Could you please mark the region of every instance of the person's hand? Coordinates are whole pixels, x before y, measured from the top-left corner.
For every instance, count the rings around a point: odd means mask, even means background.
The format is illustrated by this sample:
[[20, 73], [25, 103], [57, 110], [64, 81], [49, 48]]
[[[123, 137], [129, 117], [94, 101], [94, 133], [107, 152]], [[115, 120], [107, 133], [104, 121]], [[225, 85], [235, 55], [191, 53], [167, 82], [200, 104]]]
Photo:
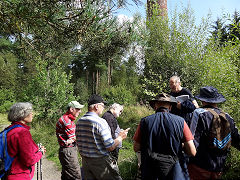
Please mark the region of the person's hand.
[[68, 139], [66, 143], [68, 145], [73, 144], [71, 143], [75, 142], [75, 139]]
[[126, 138], [129, 130], [131, 128], [128, 128], [122, 131], [120, 131], [119, 136], [123, 137], [122, 138], [122, 140]]
[[44, 156], [46, 152], [46, 148], [43, 146], [41, 146], [39, 150], [41, 153], [42, 151], [42, 153]]
[[177, 107], [176, 105], [177, 109], [181, 109], [181, 103], [179, 102], [177, 102]]

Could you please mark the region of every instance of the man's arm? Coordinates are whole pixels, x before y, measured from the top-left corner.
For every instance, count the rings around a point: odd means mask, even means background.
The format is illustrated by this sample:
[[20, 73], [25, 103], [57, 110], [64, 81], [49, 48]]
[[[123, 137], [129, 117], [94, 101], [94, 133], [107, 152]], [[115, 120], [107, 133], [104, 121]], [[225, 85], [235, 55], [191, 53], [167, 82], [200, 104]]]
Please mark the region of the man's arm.
[[191, 140], [184, 143], [184, 151], [187, 155], [191, 156], [195, 156], [196, 154], [196, 150], [195, 146], [193, 142], [193, 140]]
[[141, 151], [140, 150], [140, 143], [139, 143], [135, 141], [134, 140], [134, 144], [133, 148], [135, 152]]
[[196, 154], [196, 150], [193, 140], [194, 138], [188, 126], [184, 120], [184, 126], [183, 131], [184, 141], [183, 146], [184, 144], [183, 148], [186, 154], [190, 156], [195, 156]]
[[191, 102], [196, 106], [194, 107], [199, 108], [199, 106], [196, 100], [195, 99]]

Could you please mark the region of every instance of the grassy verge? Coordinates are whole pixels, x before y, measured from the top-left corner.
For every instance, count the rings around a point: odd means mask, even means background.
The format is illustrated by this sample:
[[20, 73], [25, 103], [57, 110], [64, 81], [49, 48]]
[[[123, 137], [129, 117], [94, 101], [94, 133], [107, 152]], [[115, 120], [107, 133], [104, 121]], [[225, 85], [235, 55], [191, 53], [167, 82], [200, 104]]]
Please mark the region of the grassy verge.
[[5, 125], [9, 125], [10, 123], [7, 119], [7, 114], [5, 113], [0, 113], [0, 126]]

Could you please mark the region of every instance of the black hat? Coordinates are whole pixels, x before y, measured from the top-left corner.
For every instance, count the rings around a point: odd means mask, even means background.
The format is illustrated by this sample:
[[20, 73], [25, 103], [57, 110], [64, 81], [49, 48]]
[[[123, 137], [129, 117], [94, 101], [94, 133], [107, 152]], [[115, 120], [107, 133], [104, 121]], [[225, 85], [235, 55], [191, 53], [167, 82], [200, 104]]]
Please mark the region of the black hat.
[[150, 106], [153, 108], [154, 108], [155, 103], [158, 102], [164, 102], [177, 103], [177, 102], [176, 98], [165, 93], [160, 93], [162, 94], [157, 95], [154, 100], [149, 101]]
[[223, 95], [219, 93], [217, 89], [211, 86], [206, 86], [201, 88], [200, 89], [200, 94], [196, 96], [195, 97], [195, 98], [200, 100], [201, 101], [207, 102], [210, 103], [220, 103], [226, 101], [226, 100]]
[[103, 100], [104, 99], [100, 96], [96, 94], [94, 94], [89, 98], [88, 102], [88, 106], [92, 105], [93, 104], [102, 103], [106, 104], [107, 102]]

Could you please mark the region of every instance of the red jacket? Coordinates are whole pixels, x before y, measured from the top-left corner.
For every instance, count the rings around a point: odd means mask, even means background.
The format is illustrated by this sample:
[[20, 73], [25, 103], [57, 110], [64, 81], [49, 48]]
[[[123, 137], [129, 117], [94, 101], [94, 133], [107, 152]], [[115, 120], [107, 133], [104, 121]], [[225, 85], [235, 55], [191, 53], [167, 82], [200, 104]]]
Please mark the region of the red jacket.
[[34, 165], [41, 159], [42, 155], [42, 153], [38, 151], [38, 147], [33, 140], [29, 130], [31, 128], [30, 127], [26, 125], [19, 122], [13, 122], [11, 126], [15, 124], [19, 124], [23, 126], [24, 127], [19, 127], [15, 128], [8, 132], [7, 137], [8, 148], [8, 152], [11, 157], [15, 157], [8, 175], [6, 180], [30, 180], [33, 178], [35, 167]]

